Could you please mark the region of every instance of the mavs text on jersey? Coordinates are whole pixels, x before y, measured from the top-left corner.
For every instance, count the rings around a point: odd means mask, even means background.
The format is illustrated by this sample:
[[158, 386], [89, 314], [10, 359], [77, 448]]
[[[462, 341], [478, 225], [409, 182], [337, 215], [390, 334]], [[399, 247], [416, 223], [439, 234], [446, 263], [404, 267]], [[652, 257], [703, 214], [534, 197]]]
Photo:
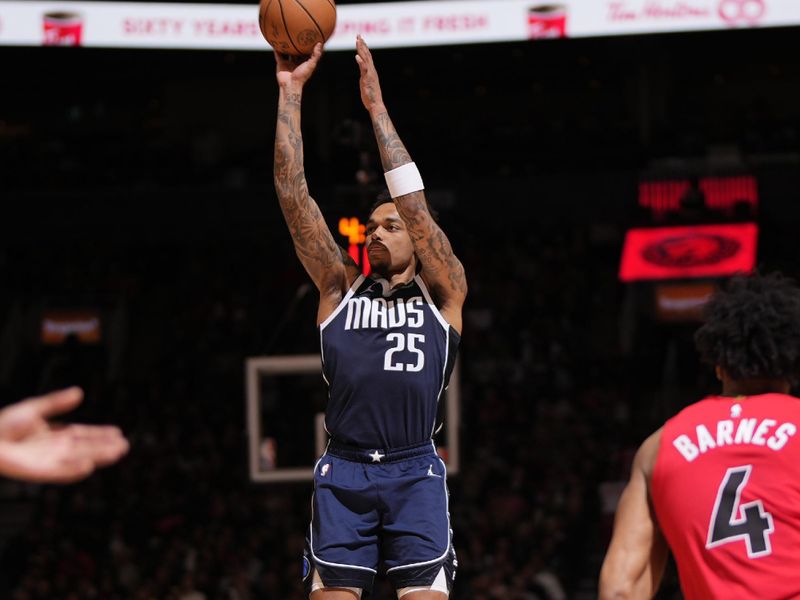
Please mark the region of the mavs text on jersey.
[[429, 441], [441, 424], [440, 401], [453, 368], [460, 338], [441, 316], [419, 275], [405, 286], [392, 290], [386, 280], [359, 277], [340, 305], [320, 326], [321, 351], [324, 377], [329, 389], [329, 399], [326, 415], [326, 427], [334, 440], [364, 448], [398, 448]]

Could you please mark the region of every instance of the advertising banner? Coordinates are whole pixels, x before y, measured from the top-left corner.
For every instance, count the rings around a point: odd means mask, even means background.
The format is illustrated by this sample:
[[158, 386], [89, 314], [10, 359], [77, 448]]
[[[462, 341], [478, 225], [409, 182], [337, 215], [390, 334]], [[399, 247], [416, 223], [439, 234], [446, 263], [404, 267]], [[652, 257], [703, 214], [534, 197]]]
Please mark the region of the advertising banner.
[[87, 310], [62, 310], [60, 311], [48, 311], [43, 315], [41, 323], [41, 343], [48, 345], [58, 345], [63, 343], [70, 337], [74, 337], [81, 342], [87, 344], [95, 344], [100, 342], [102, 337], [101, 324], [101, 319], [97, 311]]
[[[404, 47], [625, 35], [739, 28], [800, 25], [800, 0], [563, 0], [559, 2], [538, 2], [534, 0], [443, 0], [429, 1], [338, 5], [336, 31], [325, 47], [329, 50], [353, 49], [355, 34], [362, 34], [373, 48]], [[240, 50], [270, 50], [259, 31], [257, 2], [245, 5], [104, 2], [0, 1], [0, 45], [45, 45], [134, 48], [164, 48]]]

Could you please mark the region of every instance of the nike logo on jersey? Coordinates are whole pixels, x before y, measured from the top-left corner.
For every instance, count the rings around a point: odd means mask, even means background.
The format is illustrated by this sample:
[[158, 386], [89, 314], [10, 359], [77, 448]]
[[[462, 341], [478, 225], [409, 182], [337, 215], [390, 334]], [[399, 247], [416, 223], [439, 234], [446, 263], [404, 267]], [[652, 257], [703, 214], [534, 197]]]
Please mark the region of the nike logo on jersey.
[[429, 467], [427, 474], [428, 476], [440, 478], [443, 477], [440, 475], [436, 475], [438, 474], [433, 473], [432, 468], [432, 463]]
[[401, 327], [420, 328], [424, 325], [423, 297], [415, 296], [407, 299], [387, 300], [383, 298], [373, 298], [363, 297], [351, 298], [347, 304], [347, 312], [344, 330], [371, 329], [389, 329]]

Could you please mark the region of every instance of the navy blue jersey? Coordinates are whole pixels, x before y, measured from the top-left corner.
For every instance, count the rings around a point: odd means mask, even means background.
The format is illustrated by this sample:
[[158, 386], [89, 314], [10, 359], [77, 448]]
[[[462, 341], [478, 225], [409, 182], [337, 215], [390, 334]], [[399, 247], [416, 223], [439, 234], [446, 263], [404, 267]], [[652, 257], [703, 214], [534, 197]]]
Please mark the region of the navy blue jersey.
[[420, 275], [404, 286], [392, 290], [386, 280], [360, 276], [334, 311], [320, 326], [320, 333], [323, 375], [329, 389], [329, 400], [326, 412], [326, 429], [336, 441], [364, 448], [400, 448], [430, 440], [441, 423], [440, 401], [453, 367], [460, 337], [443, 318], [434, 304]]

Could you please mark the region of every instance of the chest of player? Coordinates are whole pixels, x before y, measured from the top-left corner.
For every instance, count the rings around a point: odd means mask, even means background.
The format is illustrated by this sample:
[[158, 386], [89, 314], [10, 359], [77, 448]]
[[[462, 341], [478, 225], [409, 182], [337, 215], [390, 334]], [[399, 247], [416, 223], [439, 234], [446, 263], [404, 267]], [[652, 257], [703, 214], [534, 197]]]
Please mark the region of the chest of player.
[[365, 382], [375, 378], [388, 377], [398, 383], [403, 380], [408, 384], [430, 385], [432, 379], [439, 379], [447, 359], [447, 327], [418, 284], [413, 284], [387, 295], [377, 286], [367, 285], [345, 300], [335, 316], [321, 331], [323, 358], [326, 372], [341, 383], [346, 380]]

